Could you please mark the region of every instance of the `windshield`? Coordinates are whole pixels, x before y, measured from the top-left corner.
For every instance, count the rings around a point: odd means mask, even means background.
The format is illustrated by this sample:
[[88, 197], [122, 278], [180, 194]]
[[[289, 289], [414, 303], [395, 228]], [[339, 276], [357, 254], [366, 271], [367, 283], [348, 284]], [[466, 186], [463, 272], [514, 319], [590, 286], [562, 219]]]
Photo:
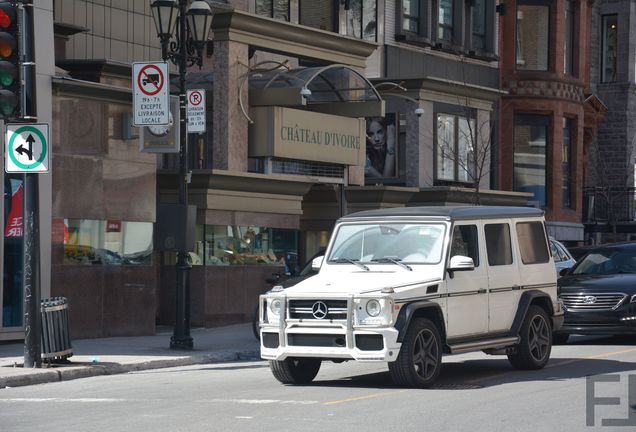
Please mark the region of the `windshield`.
[[438, 264], [441, 260], [446, 228], [445, 224], [437, 223], [366, 223], [364, 224], [355, 224], [341, 225], [336, 233], [332, 249], [328, 258], [328, 262], [335, 263], [344, 263], [351, 261], [363, 263], [379, 263], [390, 264], [392, 260], [402, 262], [406, 264]]
[[632, 274], [636, 273], [636, 250], [628, 249], [622, 249], [610, 248], [612, 249], [595, 250], [584, 257], [573, 270], [571, 274], [588, 275], [626, 274]]

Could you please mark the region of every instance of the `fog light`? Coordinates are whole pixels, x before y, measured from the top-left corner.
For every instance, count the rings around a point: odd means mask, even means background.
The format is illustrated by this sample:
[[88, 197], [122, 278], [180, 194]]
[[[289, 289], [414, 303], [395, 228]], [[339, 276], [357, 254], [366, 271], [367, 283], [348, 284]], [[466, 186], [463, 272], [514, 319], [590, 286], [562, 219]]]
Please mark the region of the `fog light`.
[[625, 317], [619, 319], [622, 321], [636, 321], [636, 316], [628, 316], [630, 317]]

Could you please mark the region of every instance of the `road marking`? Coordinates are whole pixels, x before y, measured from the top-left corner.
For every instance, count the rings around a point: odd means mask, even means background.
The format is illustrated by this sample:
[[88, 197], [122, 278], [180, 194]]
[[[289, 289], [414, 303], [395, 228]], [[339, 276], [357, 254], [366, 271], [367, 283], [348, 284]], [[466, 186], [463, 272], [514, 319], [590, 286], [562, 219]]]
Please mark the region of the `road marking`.
[[226, 403], [249, 404], [277, 404], [300, 405], [304, 405], [317, 404], [319, 401], [301, 400], [298, 401], [294, 400], [284, 400], [252, 399], [222, 399], [209, 399], [199, 400], [196, 402], [205, 403]]
[[402, 391], [390, 392], [376, 393], [362, 396], [345, 399], [327, 402], [323, 402], [322, 405], [332, 405], [356, 401], [369, 399], [378, 397], [389, 396], [405, 392], [406, 390], [400, 390]]
[[237, 416], [234, 418], [239, 419], [253, 419], [253, 417], [249, 416]]
[[89, 403], [103, 403], [107, 402], [111, 403], [116, 402], [123, 402], [127, 399], [115, 398], [10, 398], [8, 399], [0, 399], [0, 402], [7, 402], [11, 403], [24, 402], [49, 402], [66, 403], [70, 402]]
[[[545, 369], [566, 365], [582, 361], [594, 359], [605, 358], [610, 357], [614, 355], [618, 355], [632, 352], [636, 352], [636, 348], [629, 349], [599, 354], [591, 356], [568, 360], [556, 361], [545, 366]], [[508, 371], [496, 374], [485, 377], [478, 378], [471, 380], [465, 381], [472, 384], [493, 379], [499, 378], [516, 372], [517, 371]]]

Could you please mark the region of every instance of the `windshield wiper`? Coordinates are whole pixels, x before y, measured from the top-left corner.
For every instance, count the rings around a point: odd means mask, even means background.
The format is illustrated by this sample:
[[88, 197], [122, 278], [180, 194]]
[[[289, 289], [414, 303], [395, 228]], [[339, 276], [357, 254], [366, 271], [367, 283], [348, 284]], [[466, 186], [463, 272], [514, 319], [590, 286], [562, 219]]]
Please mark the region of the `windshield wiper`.
[[398, 265], [410, 271], [414, 270], [408, 265], [404, 263], [403, 263], [399, 260], [387, 257], [383, 257], [383, 258], [372, 259], [371, 261], [373, 262], [384, 263], [388, 262], [391, 263]]
[[342, 257], [331, 261], [331, 262], [340, 263], [348, 263], [353, 264], [365, 270], [365, 271], [369, 271], [369, 268], [365, 265], [355, 260], [347, 258], [342, 258]]

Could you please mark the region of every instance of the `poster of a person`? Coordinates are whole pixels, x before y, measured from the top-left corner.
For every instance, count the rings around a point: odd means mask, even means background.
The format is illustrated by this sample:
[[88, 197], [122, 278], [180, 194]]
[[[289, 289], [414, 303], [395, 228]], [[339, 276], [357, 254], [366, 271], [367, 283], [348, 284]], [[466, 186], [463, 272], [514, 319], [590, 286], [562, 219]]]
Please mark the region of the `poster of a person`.
[[366, 154], [365, 177], [370, 178], [380, 178], [395, 177], [396, 173], [396, 163], [397, 159], [396, 150], [396, 140], [395, 115], [392, 114], [385, 117], [375, 117], [367, 120], [367, 135]]

